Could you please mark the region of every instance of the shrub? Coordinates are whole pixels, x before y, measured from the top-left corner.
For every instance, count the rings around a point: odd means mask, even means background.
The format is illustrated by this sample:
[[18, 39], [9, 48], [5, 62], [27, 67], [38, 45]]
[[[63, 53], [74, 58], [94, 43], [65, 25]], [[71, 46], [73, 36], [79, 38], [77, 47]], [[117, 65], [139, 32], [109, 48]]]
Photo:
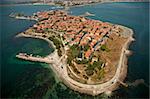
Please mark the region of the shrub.
[[77, 44], [75, 44], [70, 47], [70, 51], [73, 57], [74, 58], [78, 56], [80, 51]]
[[87, 64], [89, 61], [86, 59], [81, 60], [83, 61], [77, 60], [76, 59], [76, 63], [79, 64]]
[[86, 74], [89, 76], [92, 76], [94, 73], [94, 71], [92, 70], [86, 70]]
[[84, 46], [84, 51], [87, 51], [90, 47], [88, 44]]
[[109, 50], [106, 45], [107, 44], [105, 44], [101, 46], [101, 50], [103, 51], [107, 51], [108, 53]]
[[99, 72], [98, 78], [99, 80], [104, 77], [104, 69], [102, 68]]
[[96, 62], [94, 62], [93, 65], [94, 69], [96, 67], [100, 70], [103, 63], [104, 62], [98, 61]]

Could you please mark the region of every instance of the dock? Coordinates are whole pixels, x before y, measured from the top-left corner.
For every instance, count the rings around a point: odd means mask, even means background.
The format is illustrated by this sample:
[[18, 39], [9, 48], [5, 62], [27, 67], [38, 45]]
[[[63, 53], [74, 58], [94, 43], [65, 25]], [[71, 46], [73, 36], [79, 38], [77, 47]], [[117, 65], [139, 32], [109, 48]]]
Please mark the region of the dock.
[[37, 18], [30, 16], [19, 16], [11, 13], [9, 16], [9, 17], [17, 19], [26, 20], [31, 20], [38, 21], [38, 18]]
[[25, 60], [37, 62], [48, 63], [49, 64], [54, 63], [54, 62], [53, 58], [44, 57], [44, 58], [40, 56], [35, 56], [37, 57], [32, 56], [32, 54], [28, 55], [25, 53], [18, 53], [20, 54], [16, 55], [17, 58]]

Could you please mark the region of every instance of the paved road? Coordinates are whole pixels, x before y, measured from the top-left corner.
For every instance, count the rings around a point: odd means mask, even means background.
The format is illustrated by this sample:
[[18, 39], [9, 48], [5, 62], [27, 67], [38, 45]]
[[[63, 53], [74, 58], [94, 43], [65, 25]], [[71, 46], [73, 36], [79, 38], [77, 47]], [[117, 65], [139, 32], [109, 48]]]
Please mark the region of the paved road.
[[[123, 45], [122, 51], [118, 65], [118, 67], [116, 73], [112, 79], [107, 82], [103, 83], [104, 84], [90, 85], [81, 83], [74, 80], [68, 76], [67, 68], [65, 62], [64, 64], [60, 62], [58, 61], [58, 59], [57, 55], [54, 55], [53, 58], [55, 57], [57, 58], [53, 60], [55, 60], [55, 63], [59, 63], [58, 62], [60, 63], [58, 64], [53, 64], [52, 68], [53, 67], [57, 72], [57, 73], [59, 76], [60, 77], [68, 83], [65, 84], [71, 86], [75, 89], [77, 90], [75, 91], [89, 91], [89, 93], [93, 95], [97, 95], [106, 91], [110, 91], [107, 89], [109, 88], [116, 84], [116, 83], [119, 79], [121, 71], [124, 61], [124, 60], [126, 56], [125, 57], [125, 52], [127, 44], [131, 39], [130, 37], [124, 46]], [[63, 68], [63, 69], [61, 68], [62, 66]]]
[[[118, 80], [119, 81], [120, 81], [119, 79], [121, 72], [122, 66], [124, 66], [124, 60], [126, 56], [125, 53], [126, 49], [128, 45], [128, 42], [132, 41], [132, 36], [129, 38], [128, 39], [122, 48], [121, 55], [120, 54], [120, 59], [119, 61], [117, 70], [113, 78], [110, 80], [102, 84], [93, 85], [85, 84], [78, 82], [74, 80], [68, 76], [67, 68], [65, 62], [59, 63], [59, 65], [53, 65], [53, 69], [54, 67], [55, 69], [56, 70], [58, 75], [62, 78], [65, 84], [71, 87], [75, 90], [78, 91], [85, 93], [88, 92], [88, 93], [93, 95], [97, 95], [104, 92], [109, 91], [108, 88], [110, 88], [116, 84]], [[56, 60], [55, 62], [57, 63], [58, 58], [54, 59]], [[58, 56], [56, 55], [54, 56], [52, 57], [54, 57]], [[61, 68], [63, 65], [63, 69]], [[131, 30], [130, 32], [132, 32]]]
[[[123, 46], [122, 49], [119, 62], [118, 63], [117, 69], [115, 74], [113, 78], [106, 82], [105, 83], [93, 85], [89, 84], [84, 84], [76, 81], [69, 77], [67, 69], [66, 58], [67, 58], [65, 54], [60, 58], [58, 55], [57, 50], [55, 50], [52, 54], [48, 55], [45, 59], [46, 59], [45, 63], [46, 62], [48, 58], [49, 59], [53, 65], [50, 65], [50, 66], [56, 74], [67, 86], [76, 91], [78, 91], [82, 93], [85, 93], [93, 95], [97, 95], [104, 92], [110, 91], [111, 87], [115, 86], [117, 82], [117, 81], [121, 81], [118, 79], [120, 78], [121, 70], [122, 69], [124, 65], [124, 61], [126, 57], [125, 53], [126, 51], [127, 46], [128, 48], [128, 44], [131, 40], [132, 42], [132, 35], [126, 42]], [[129, 31], [132, 33], [132, 30]]]

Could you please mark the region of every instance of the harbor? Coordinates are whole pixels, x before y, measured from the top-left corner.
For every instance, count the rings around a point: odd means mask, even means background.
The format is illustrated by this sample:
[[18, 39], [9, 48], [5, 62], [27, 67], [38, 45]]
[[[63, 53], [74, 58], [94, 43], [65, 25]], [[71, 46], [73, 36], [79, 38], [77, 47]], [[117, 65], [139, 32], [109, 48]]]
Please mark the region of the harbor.
[[[52, 74], [48, 74], [48, 71], [52, 73], [51, 69], [43, 70], [43, 63], [38, 63], [36, 62], [24, 61], [14, 57], [18, 54], [20, 52], [29, 54], [31, 52], [35, 51], [36, 55], [33, 54], [32, 56], [36, 57], [38, 52], [33, 49], [37, 48], [33, 42], [36, 40], [31, 39], [23, 40], [19, 38], [15, 38], [16, 34], [25, 30], [29, 27], [33, 26], [34, 22], [32, 21], [18, 21], [12, 18], [8, 18], [8, 15], [13, 11], [15, 13], [19, 12], [23, 12], [30, 15], [38, 11], [49, 10], [49, 7], [40, 5], [32, 6], [34, 5], [25, 5], [23, 6], [11, 6], [3, 7], [2, 13], [2, 23], [3, 21], [2, 30], [2, 54], [3, 58], [2, 59], [2, 88], [5, 90], [2, 92], [2, 96], [11, 98], [14, 97], [26, 98], [30, 97], [30, 98], [34, 97], [39, 98], [45, 97], [54, 98], [69, 98], [73, 99], [74, 96], [81, 98], [87, 97], [94, 98], [85, 94], [81, 94], [72, 90], [68, 87], [67, 87], [62, 83], [55, 83], [52, 77], [57, 75]], [[127, 76], [124, 82], [130, 85], [126, 88], [120, 84], [119, 88], [114, 92], [109, 91], [105, 94], [113, 95], [109, 97], [116, 98], [114, 97], [125, 98], [123, 97], [130, 98], [140, 98], [138, 97], [148, 98], [148, 87], [145, 87], [145, 84], [131, 84], [135, 81], [139, 81], [136, 79], [142, 79], [144, 83], [148, 84], [148, 68], [147, 70], [148, 63], [148, 59], [147, 61], [148, 56], [147, 51], [148, 53], [148, 36], [147, 18], [145, 12], [149, 12], [145, 9], [148, 9], [148, 3], [126, 3], [120, 3], [102, 4], [98, 4], [94, 7], [90, 6], [84, 7], [77, 7], [69, 9], [73, 13], [71, 14], [79, 15], [83, 14], [88, 11], [89, 12], [95, 14], [95, 16], [91, 17], [97, 20], [110, 21], [108, 22], [121, 24], [127, 26], [133, 29], [134, 33], [133, 37], [137, 40], [129, 45], [129, 50], [124, 52], [127, 54], [128, 59], [125, 59], [125, 64], [129, 64], [123, 67], [127, 68]], [[105, 98], [108, 96], [103, 96], [103, 94], [94, 97], [97, 98]], [[40, 85], [38, 77], [42, 77]], [[26, 53], [26, 47], [31, 50]], [[132, 52], [131, 56], [128, 55], [129, 51]], [[102, 12], [98, 14], [96, 11]], [[104, 9], [108, 9], [105, 12]], [[123, 16], [120, 19], [119, 16]], [[30, 40], [32, 42], [26, 42]], [[52, 48], [46, 48], [48, 50]], [[24, 48], [24, 51], [20, 50]], [[51, 65], [47, 66], [51, 68]], [[114, 13], [117, 11], [119, 13]], [[28, 47], [27, 45], [32, 45]], [[123, 80], [120, 78], [121, 82]], [[136, 8], [142, 9], [140, 10]], [[38, 43], [40, 42], [35, 42]], [[141, 68], [142, 65], [142, 70]]]
[[[70, 77], [68, 72], [67, 71], [67, 67], [68, 63], [66, 62], [67, 60], [67, 49], [66, 51], [64, 47], [64, 54], [62, 55], [58, 54], [58, 53], [60, 49], [57, 46], [59, 45], [53, 45], [56, 49], [52, 55], [51, 54], [46, 57], [42, 58], [43, 57], [32, 57], [32, 55], [28, 55], [23, 53], [19, 53], [16, 57], [22, 59], [32, 61], [40, 62], [44, 62], [49, 64], [53, 64], [51, 66], [52, 69], [60, 80], [65, 84], [72, 89], [81, 93], [84, 93], [89, 94], [94, 96], [99, 94], [107, 92], [111, 92], [117, 88], [119, 87], [118, 82], [124, 86], [126, 87], [129, 86], [122, 82], [124, 80], [126, 76], [121, 77], [123, 76], [121, 75], [126, 75], [126, 72], [122, 72], [120, 71], [125, 71], [127, 69], [123, 67], [126, 65], [124, 62], [126, 58], [126, 51], [124, 51], [128, 48], [129, 44], [135, 39], [132, 38], [133, 32], [132, 30], [126, 27], [120, 25], [116, 25], [114, 31], [114, 33], [118, 33], [118, 29], [120, 28], [123, 31], [118, 34], [122, 36], [120, 37], [124, 37], [127, 38], [127, 39], [121, 50], [121, 53], [116, 71], [116, 72], [112, 78], [107, 81], [100, 84], [89, 84], [81, 83], [77, 81]], [[51, 41], [51, 37], [47, 37], [44, 32], [40, 29], [39, 30], [40, 26], [34, 25], [34, 28], [38, 30], [36, 30], [36, 32], [38, 31], [38, 33], [32, 33], [29, 31], [33, 31], [35, 30], [30, 30], [30, 29], [20, 34], [16, 37], [30, 37], [44, 39], [52, 44], [47, 38], [50, 38]], [[41, 12], [37, 13], [37, 17], [38, 16], [41, 18], [49, 17], [47, 13], [53, 14], [54, 13], [60, 15], [64, 15], [67, 13], [60, 11], [56, 11], [58, 12], [53, 11], [55, 12]], [[52, 27], [52, 30], [59, 31], [55, 29], [55, 25], [53, 29]], [[37, 34], [40, 33], [41, 31], [41, 35]], [[62, 34], [60, 35], [64, 35], [66, 34]], [[106, 26], [108, 24], [107, 22]], [[46, 28], [43, 26], [42, 26], [42, 27]], [[56, 34], [59, 35], [59, 33]], [[64, 40], [61, 41], [64, 42]], [[69, 44], [72, 45], [72, 43]], [[89, 56], [86, 57], [89, 58]], [[64, 46], [65, 47], [68, 45]], [[86, 20], [85, 18], [84, 20]], [[106, 40], [105, 42], [107, 42]], [[55, 43], [54, 41], [53, 43]]]

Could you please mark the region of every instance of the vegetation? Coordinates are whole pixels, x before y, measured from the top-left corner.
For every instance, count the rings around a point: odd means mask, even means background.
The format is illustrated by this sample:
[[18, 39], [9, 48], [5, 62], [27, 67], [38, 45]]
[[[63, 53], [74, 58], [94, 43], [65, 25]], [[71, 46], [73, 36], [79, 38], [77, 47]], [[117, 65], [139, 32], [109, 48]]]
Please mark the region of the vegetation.
[[74, 65], [72, 65], [73, 69], [74, 72], [78, 74], [80, 74], [80, 73]]
[[103, 51], [108, 51], [106, 52], [110, 51], [106, 45], [105, 43], [104, 45], [102, 45], [100, 49]]
[[83, 50], [86, 51], [91, 47], [87, 44], [88, 45], [85, 45]]
[[99, 71], [98, 76], [98, 78], [99, 80], [104, 77], [104, 68], [103, 68]]
[[84, 80], [85, 79], [87, 79], [89, 78], [85, 75], [83, 75]]
[[[91, 60], [83, 59], [81, 60], [76, 60], [74, 61], [78, 64], [87, 64], [87, 67], [85, 71], [87, 75], [88, 76], [92, 76], [94, 73], [96, 69], [97, 68], [100, 72], [98, 75], [103, 75], [103, 73], [101, 69], [101, 67], [103, 63], [103, 62], [99, 60], [100, 61], [94, 61], [91, 65]], [[73, 70], [78, 74], [79, 73], [77, 69], [76, 69], [72, 63], [72, 59], [73, 61], [77, 56], [78, 58], [78, 56], [80, 53], [81, 47], [78, 46], [78, 44], [73, 44], [75, 45], [71, 46], [69, 51], [68, 52], [68, 56], [67, 63], [71, 66], [73, 66]], [[85, 46], [83, 50], [88, 50], [89, 46], [87, 46], [89, 45]], [[105, 45], [104, 48], [106, 48]], [[103, 76], [99, 76], [101, 77]]]
[[94, 64], [88, 63], [86, 71], [86, 74], [89, 76], [93, 75], [95, 69], [98, 68], [100, 71], [101, 69], [101, 65], [102, 67], [103, 62], [99, 61], [95, 61], [95, 62], [92, 63]]
[[44, 32], [48, 32], [48, 28], [46, 28], [45, 27]]
[[87, 59], [83, 59], [80, 61], [81, 60], [76, 60], [76, 63], [79, 64], [87, 64], [89, 61]]
[[62, 52], [60, 48], [63, 46], [62, 42], [56, 38], [54, 37], [49, 37], [49, 39], [53, 42], [56, 47], [57, 50], [58, 48], [58, 55], [61, 56], [62, 56]]
[[79, 52], [78, 48], [79, 50], [78, 45], [73, 45], [72, 47], [71, 45], [69, 52], [68, 50], [68, 54], [67, 63], [70, 65], [72, 65], [71, 62], [73, 59], [77, 57], [80, 51]]
[[98, 61], [93, 63], [93, 67], [96, 67], [100, 70], [103, 63], [104, 62]]
[[[68, 58], [67, 59], [67, 64], [72, 65], [71, 61], [74, 59]], [[69, 56], [68, 55], [68, 57], [69, 57]]]
[[90, 62], [87, 67], [87, 70], [94, 70], [96, 66], [91, 64]]
[[62, 52], [59, 47], [58, 51], [58, 55], [61, 56], [62, 56]]
[[70, 47], [70, 48], [73, 58], [77, 57], [80, 51], [79, 52], [79, 48], [77, 44], [74, 44], [74, 45]]
[[86, 70], [86, 74], [89, 76], [92, 76], [94, 73], [94, 71], [92, 70]]

